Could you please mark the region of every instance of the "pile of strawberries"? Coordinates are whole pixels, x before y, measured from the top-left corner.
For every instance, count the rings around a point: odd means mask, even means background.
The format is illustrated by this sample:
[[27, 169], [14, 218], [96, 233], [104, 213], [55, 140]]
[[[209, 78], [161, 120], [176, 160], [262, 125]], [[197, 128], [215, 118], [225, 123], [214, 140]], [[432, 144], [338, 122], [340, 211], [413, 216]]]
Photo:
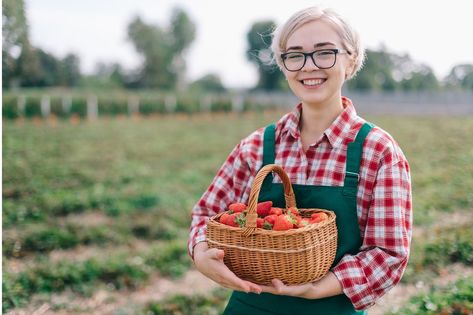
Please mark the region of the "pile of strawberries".
[[[325, 212], [317, 212], [312, 214], [310, 218], [303, 218], [296, 207], [291, 207], [287, 209], [272, 207], [272, 201], [265, 201], [257, 204], [257, 228], [279, 231], [301, 228], [311, 224], [319, 223], [329, 218]], [[246, 222], [247, 205], [243, 203], [233, 203], [229, 205], [229, 210], [224, 213], [220, 217], [219, 222], [234, 227], [244, 227]]]

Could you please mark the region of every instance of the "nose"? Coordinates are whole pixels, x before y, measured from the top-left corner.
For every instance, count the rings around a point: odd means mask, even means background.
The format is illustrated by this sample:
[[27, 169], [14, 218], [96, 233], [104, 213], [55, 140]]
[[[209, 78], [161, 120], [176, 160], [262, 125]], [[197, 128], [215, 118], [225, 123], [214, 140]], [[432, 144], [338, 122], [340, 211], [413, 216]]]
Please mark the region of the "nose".
[[319, 69], [315, 63], [312, 56], [307, 56], [306, 59], [306, 61], [302, 69], [300, 70], [305, 71], [312, 71], [319, 70]]

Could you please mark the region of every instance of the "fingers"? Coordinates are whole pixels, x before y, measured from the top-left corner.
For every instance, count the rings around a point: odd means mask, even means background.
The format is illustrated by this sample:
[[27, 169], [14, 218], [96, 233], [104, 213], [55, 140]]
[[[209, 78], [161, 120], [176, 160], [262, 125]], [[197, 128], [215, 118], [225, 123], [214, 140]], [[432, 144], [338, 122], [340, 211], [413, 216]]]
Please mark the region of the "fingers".
[[250, 292], [253, 292], [259, 294], [263, 291], [262, 290], [261, 286], [258, 285], [249, 281], [244, 281], [249, 287]]

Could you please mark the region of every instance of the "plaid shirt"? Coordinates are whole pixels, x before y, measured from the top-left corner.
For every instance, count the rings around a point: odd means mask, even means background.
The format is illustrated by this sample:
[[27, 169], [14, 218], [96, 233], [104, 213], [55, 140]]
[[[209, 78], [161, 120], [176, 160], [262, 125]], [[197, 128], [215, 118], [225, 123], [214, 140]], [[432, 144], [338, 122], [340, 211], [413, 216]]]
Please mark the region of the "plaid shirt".
[[[339, 280], [345, 293], [357, 310], [366, 309], [399, 282], [407, 264], [412, 233], [411, 182], [408, 162], [395, 140], [385, 131], [375, 126], [365, 140], [360, 168], [360, 178], [357, 196], [357, 212], [362, 240], [360, 251], [355, 255], [346, 254], [332, 270]], [[275, 163], [283, 167], [293, 184], [328, 186], [343, 186], [347, 148], [347, 144], [353, 141], [359, 129], [365, 121], [357, 115], [354, 107], [348, 98], [342, 97], [344, 110], [324, 133], [322, 137], [304, 153], [300, 139], [299, 122], [302, 106], [298, 105], [295, 110], [283, 116], [276, 124]], [[256, 174], [262, 166], [264, 128], [260, 128], [239, 143], [230, 154], [218, 172], [212, 183], [192, 210], [192, 221], [188, 245], [189, 253], [192, 257], [195, 244], [205, 240], [206, 219], [225, 209], [232, 202], [248, 202], [251, 185]], [[281, 182], [276, 175], [273, 182]]]

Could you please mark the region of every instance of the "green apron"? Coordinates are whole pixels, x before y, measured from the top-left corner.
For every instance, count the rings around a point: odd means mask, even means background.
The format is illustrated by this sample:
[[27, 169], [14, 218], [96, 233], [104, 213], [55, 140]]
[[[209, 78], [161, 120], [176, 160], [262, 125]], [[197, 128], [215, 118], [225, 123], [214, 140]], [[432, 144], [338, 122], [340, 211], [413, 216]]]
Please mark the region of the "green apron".
[[[347, 156], [344, 186], [322, 186], [293, 184], [297, 208], [321, 208], [331, 210], [336, 213], [336, 221], [338, 232], [338, 245], [335, 260], [332, 267], [336, 265], [345, 254], [356, 254], [362, 244], [357, 215], [357, 191], [359, 176], [359, 169], [362, 153], [363, 144], [366, 136], [374, 125], [366, 122], [358, 133], [354, 142], [348, 144]], [[258, 294], [233, 291], [223, 315], [243, 315], [274, 314], [283, 315], [287, 314], [294, 315], [298, 314], [331, 315], [366, 314], [366, 311], [356, 311], [347, 296], [343, 294], [323, 299], [309, 299], [265, 293]], [[282, 183], [272, 183], [272, 174], [268, 174], [264, 181], [259, 196], [258, 202], [272, 200], [275, 207], [285, 208], [285, 202]], [[264, 135], [263, 166], [275, 163], [275, 124], [266, 127]]]

